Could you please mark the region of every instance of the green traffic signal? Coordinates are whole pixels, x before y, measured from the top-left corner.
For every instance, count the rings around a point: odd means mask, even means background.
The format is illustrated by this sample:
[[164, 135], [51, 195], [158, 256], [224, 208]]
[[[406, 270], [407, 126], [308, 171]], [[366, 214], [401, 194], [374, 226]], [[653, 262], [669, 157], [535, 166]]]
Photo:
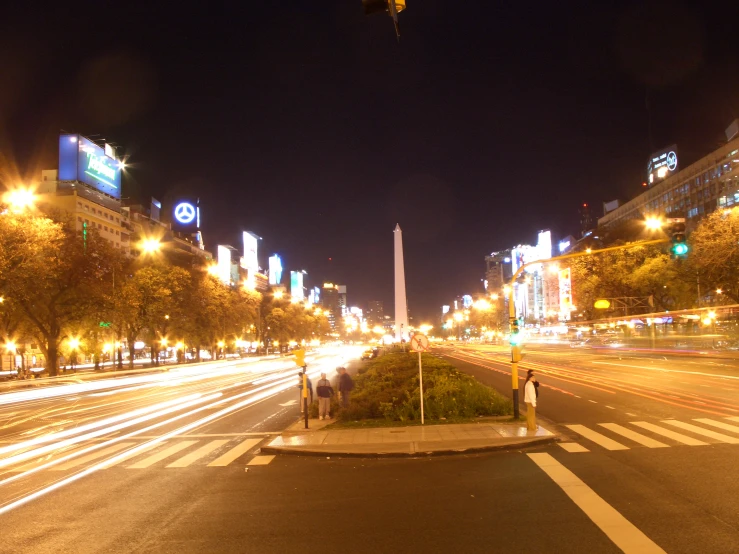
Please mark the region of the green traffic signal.
[[678, 243], [673, 246], [673, 253], [677, 256], [683, 256], [687, 254], [688, 252], [688, 246], [684, 243]]

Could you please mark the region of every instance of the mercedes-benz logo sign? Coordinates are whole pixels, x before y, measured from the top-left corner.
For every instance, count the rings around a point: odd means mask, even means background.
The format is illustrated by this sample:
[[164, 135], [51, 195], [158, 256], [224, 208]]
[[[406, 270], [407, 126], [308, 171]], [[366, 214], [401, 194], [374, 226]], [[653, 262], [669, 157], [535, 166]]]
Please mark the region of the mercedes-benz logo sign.
[[182, 224], [185, 225], [192, 223], [196, 217], [196, 209], [191, 203], [187, 202], [181, 202], [175, 207], [174, 212], [174, 216], [177, 221]]
[[667, 155], [667, 159], [666, 160], [668, 169], [671, 171], [675, 171], [677, 167], [678, 163], [677, 156], [675, 152], [674, 151], [670, 151]]

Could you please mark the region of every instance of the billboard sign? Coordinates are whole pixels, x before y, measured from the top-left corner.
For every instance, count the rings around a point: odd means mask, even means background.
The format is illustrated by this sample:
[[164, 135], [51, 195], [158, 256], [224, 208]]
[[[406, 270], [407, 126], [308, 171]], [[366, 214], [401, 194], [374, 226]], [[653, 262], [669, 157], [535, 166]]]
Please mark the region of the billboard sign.
[[283, 268], [280, 256], [275, 254], [269, 258], [268, 262], [269, 284], [272, 285], [279, 285], [281, 281], [282, 277]]
[[231, 250], [228, 246], [218, 245], [217, 248], [217, 275], [219, 279], [225, 285], [230, 285], [231, 281], [231, 267], [232, 263], [231, 256]]
[[198, 201], [191, 199], [181, 199], [173, 204], [172, 211], [172, 227], [175, 231], [196, 233], [200, 226], [200, 217]]
[[[125, 164], [106, 154], [106, 150], [81, 135], [73, 134], [61, 134], [59, 140], [59, 181], [78, 181], [84, 183], [101, 192], [117, 199], [121, 199], [121, 171]], [[112, 148], [107, 148], [108, 152], [112, 154]]]
[[291, 271], [291, 297], [293, 300], [302, 302], [304, 300], [303, 277], [304, 271]]
[[651, 185], [670, 176], [678, 171], [678, 164], [677, 149], [676, 144], [654, 153], [650, 157], [647, 168], [648, 183]]
[[255, 273], [259, 271], [258, 254], [258, 237], [247, 231], [243, 231], [244, 257], [244, 267], [251, 272]]
[[571, 271], [569, 267], [559, 270], [558, 274], [559, 284], [559, 294], [560, 312], [562, 320], [569, 320], [571, 313], [574, 309], [572, 296], [571, 275]]

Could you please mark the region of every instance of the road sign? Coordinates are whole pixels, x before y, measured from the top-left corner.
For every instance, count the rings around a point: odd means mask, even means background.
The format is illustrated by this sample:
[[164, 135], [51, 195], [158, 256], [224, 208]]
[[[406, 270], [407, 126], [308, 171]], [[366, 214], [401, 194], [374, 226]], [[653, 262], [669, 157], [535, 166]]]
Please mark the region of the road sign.
[[411, 349], [417, 352], [424, 352], [429, 350], [429, 340], [423, 333], [417, 333], [412, 336], [411, 341]]

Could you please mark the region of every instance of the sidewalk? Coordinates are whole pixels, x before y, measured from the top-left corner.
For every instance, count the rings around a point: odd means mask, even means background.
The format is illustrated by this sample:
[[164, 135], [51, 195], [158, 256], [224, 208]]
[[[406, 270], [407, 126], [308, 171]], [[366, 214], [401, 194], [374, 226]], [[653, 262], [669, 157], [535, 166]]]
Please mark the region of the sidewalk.
[[558, 435], [541, 426], [534, 432], [527, 432], [525, 423], [486, 422], [463, 424], [448, 424], [401, 427], [323, 430], [331, 421], [310, 420], [311, 429], [305, 431], [302, 419], [261, 449], [262, 453], [350, 457], [410, 457], [459, 454], [526, 447], [557, 441]]

